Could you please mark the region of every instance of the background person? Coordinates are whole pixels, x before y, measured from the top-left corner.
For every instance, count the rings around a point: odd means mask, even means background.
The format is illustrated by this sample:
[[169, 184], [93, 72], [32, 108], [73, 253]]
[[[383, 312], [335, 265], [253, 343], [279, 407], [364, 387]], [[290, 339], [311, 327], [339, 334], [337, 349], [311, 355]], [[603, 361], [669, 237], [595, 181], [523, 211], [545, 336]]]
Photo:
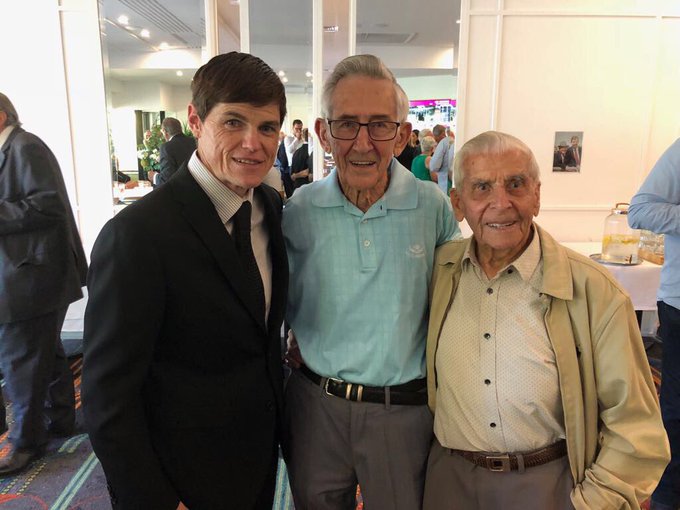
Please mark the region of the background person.
[[[75, 421], [75, 401], [72, 375], [67, 363], [60, 336], [68, 305], [82, 297], [81, 287], [85, 284], [87, 264], [60, 168], [54, 155], [41, 139], [23, 129], [14, 105], [0, 92], [0, 368], [5, 381], [4, 390], [12, 403], [14, 418], [9, 434], [10, 451], [0, 462], [0, 477], [24, 470], [32, 460], [44, 455], [48, 433], [63, 436], [73, 433]], [[4, 402], [0, 394], [0, 430], [6, 430]]]
[[651, 510], [668, 510], [680, 507], [680, 138], [667, 149], [654, 166], [638, 191], [632, 199], [629, 209], [628, 220], [632, 228], [645, 229], [664, 235], [664, 260], [657, 302], [660, 325], [659, 330], [663, 349], [660, 399], [664, 425], [668, 434], [672, 457], [652, 497]]
[[285, 306], [288, 270], [280, 223], [282, 199], [271, 187], [259, 185], [273, 165], [281, 123], [286, 113], [285, 90], [276, 73], [258, 57], [233, 51], [213, 58], [196, 72], [192, 82], [192, 100], [188, 108], [188, 123], [199, 144], [196, 152], [168, 183], [123, 210], [105, 225], [94, 246], [88, 283], [89, 299], [85, 315], [83, 385], [83, 408], [93, 448], [104, 469], [114, 509], [170, 509], [187, 507], [193, 510], [248, 509], [271, 510], [274, 494], [282, 402], [281, 327]]
[[166, 183], [184, 163], [188, 161], [196, 148], [196, 140], [192, 137], [187, 136], [183, 133], [181, 123], [175, 118], [167, 117], [162, 121], [161, 130], [166, 141], [160, 146], [160, 172], [148, 171], [148, 180], [155, 186]]

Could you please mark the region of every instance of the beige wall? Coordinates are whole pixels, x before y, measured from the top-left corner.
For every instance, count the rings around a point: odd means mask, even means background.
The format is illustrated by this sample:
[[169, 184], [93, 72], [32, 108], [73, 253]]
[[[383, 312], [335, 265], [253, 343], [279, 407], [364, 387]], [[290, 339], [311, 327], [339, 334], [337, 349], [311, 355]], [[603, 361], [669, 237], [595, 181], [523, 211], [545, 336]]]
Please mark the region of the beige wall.
[[[601, 238], [604, 218], [616, 202], [628, 201], [660, 154], [680, 133], [680, 4], [670, 1], [573, 1], [561, 3], [532, 0], [464, 0], [463, 7], [459, 80], [458, 145], [485, 130], [495, 129], [516, 135], [529, 144], [538, 159], [542, 176], [542, 208], [538, 221], [562, 241], [597, 240]], [[584, 131], [581, 173], [552, 173], [552, 151], [555, 131]]]

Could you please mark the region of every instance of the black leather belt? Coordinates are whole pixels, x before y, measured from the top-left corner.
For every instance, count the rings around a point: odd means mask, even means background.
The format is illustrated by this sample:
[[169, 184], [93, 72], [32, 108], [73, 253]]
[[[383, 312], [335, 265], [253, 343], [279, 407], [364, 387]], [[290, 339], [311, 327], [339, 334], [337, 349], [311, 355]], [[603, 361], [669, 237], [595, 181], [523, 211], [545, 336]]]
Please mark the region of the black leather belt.
[[450, 452], [456, 454], [473, 463], [488, 470], [498, 472], [506, 472], [520, 469], [520, 464], [525, 468], [533, 467], [545, 464], [562, 457], [567, 454], [566, 440], [561, 440], [546, 447], [529, 452], [519, 453], [495, 453], [468, 451], [450, 449]]
[[386, 389], [389, 389], [389, 403], [396, 405], [427, 405], [426, 378], [418, 379], [403, 384], [386, 387], [375, 387], [351, 383], [336, 379], [323, 377], [310, 370], [306, 365], [301, 365], [299, 371], [315, 384], [323, 387], [327, 394], [333, 396], [356, 402], [386, 403]]

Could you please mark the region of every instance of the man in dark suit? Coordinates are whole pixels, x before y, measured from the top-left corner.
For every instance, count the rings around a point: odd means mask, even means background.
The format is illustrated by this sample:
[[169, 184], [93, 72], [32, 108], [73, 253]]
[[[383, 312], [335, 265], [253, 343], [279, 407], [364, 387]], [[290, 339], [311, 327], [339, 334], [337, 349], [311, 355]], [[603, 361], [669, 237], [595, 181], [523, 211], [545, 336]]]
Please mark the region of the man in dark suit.
[[305, 127], [302, 131], [302, 136], [304, 141], [302, 145], [297, 149], [293, 155], [291, 167], [291, 177], [293, 181], [294, 187], [296, 189], [312, 182], [313, 162], [309, 150], [309, 136], [308, 129]]
[[166, 141], [160, 148], [160, 172], [148, 171], [148, 179], [155, 187], [167, 182], [182, 165], [187, 162], [196, 149], [196, 142], [194, 138], [184, 135], [181, 124], [176, 118], [170, 117], [166, 117], [161, 124], [161, 131]]
[[579, 145], [580, 141], [578, 136], [572, 136], [570, 140], [570, 146], [567, 150], [566, 155], [566, 166], [571, 166], [579, 168], [581, 163], [582, 147]]
[[[36, 136], [23, 130], [14, 106], [4, 94], [0, 94], [0, 366], [5, 381], [5, 391], [12, 403], [14, 419], [9, 438], [11, 449], [8, 455], [0, 461], [0, 477], [21, 470], [44, 453], [48, 433], [66, 435], [74, 431], [75, 407], [73, 382], [61, 342], [60, 333], [68, 305], [81, 297], [87, 269], [87, 263], [58, 163], [50, 149]], [[0, 394], [1, 428], [6, 429], [4, 403]]]
[[284, 86], [274, 71], [257, 57], [233, 51], [210, 59], [194, 76], [188, 122], [199, 144], [196, 152], [167, 184], [120, 212], [102, 230], [93, 249], [91, 270], [88, 278], [89, 300], [85, 315], [83, 402], [85, 417], [92, 444], [106, 475], [114, 509], [172, 510], [187, 507], [192, 510], [271, 509], [275, 485], [282, 396], [281, 329], [287, 291], [288, 267], [280, 225], [282, 199], [276, 191], [261, 183], [274, 161], [280, 127], [286, 112]]

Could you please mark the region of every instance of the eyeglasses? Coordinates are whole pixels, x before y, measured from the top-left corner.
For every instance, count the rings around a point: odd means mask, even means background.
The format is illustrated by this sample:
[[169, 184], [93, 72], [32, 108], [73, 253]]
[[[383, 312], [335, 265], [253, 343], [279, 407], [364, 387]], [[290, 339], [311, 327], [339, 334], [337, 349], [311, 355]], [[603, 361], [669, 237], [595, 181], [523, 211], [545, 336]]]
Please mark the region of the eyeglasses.
[[365, 123], [349, 120], [335, 120], [327, 119], [330, 131], [332, 137], [341, 140], [352, 140], [356, 139], [362, 126], [366, 127], [370, 138], [374, 141], [388, 141], [395, 138], [400, 124], [399, 122], [385, 121], [376, 121]]

